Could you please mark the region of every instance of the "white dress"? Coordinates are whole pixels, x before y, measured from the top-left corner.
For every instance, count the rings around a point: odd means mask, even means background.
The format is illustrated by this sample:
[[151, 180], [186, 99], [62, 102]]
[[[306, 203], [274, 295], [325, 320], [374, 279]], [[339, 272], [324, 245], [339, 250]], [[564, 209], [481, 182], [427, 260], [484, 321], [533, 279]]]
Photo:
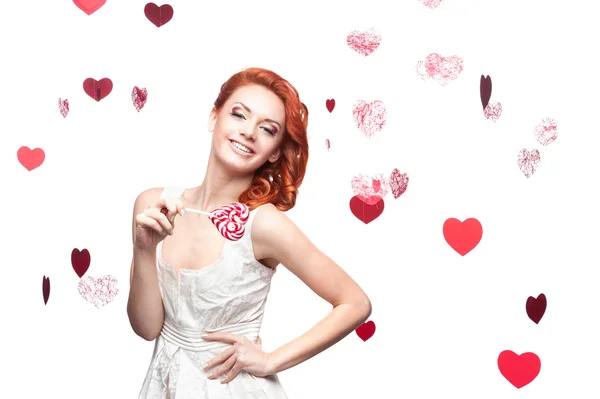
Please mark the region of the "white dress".
[[[157, 247], [157, 269], [159, 286], [165, 312], [164, 324], [160, 335], [157, 339], [151, 362], [138, 399], [288, 399], [276, 375], [263, 378], [257, 377], [243, 371], [227, 384], [221, 384], [220, 377], [210, 381], [207, 376], [211, 370], [203, 371], [201, 366], [231, 345], [217, 341], [204, 341], [200, 336], [206, 331], [224, 331], [244, 335], [253, 342], [258, 337], [262, 322], [266, 300], [274, 270], [265, 266], [255, 259], [250, 234], [254, 217], [260, 207], [250, 211], [244, 235], [239, 241], [226, 241], [220, 258], [210, 265], [198, 270], [179, 269], [179, 277], [175, 275], [174, 270], [162, 257], [162, 241]], [[171, 188], [163, 190], [161, 197], [180, 197], [185, 189]]]

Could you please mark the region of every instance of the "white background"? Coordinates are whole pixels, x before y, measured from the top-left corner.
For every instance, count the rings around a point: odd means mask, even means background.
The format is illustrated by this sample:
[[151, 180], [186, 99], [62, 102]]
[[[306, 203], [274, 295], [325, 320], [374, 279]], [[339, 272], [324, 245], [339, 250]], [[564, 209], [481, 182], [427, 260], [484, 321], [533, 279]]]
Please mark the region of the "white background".
[[[369, 398], [590, 398], [598, 396], [598, 253], [598, 60], [596, 4], [589, 1], [445, 0], [434, 10], [417, 0], [357, 2], [210, 2], [171, 0], [175, 17], [160, 29], [145, 19], [145, 1], [110, 1], [89, 17], [69, 0], [3, 2], [0, 46], [2, 78], [0, 94], [0, 147], [3, 273], [0, 279], [2, 398], [136, 398], [155, 345], [134, 335], [126, 314], [131, 253], [131, 221], [134, 199], [145, 188], [169, 185], [200, 185], [209, 152], [208, 114], [222, 82], [244, 67], [257, 66], [272, 69], [292, 82], [309, 108], [310, 161], [297, 206], [287, 214], [364, 288], [372, 302], [376, 334], [365, 343], [354, 333], [324, 353], [279, 375], [290, 399]], [[305, 332], [331, 308], [281, 266], [273, 281], [261, 335], [266, 349], [272, 350]], [[367, 226], [350, 214], [351, 178], [358, 174], [390, 173], [395, 167], [409, 175], [408, 191], [396, 200], [388, 193], [383, 214]], [[70, 259], [73, 248], [90, 250], [92, 261], [87, 276], [114, 275], [121, 290], [114, 302], [99, 310], [80, 297]], [[500, 351], [535, 352], [543, 363], [539, 377], [519, 391], [501, 376], [496, 362]], [[464, 258], [451, 249], [441, 233], [444, 220], [476, 217], [484, 228], [481, 243]], [[464, 59], [461, 77], [445, 86], [419, 77], [414, 66], [432, 52]], [[352, 105], [359, 100], [382, 100], [388, 109], [387, 126], [370, 139], [361, 133], [352, 119]], [[367, 58], [348, 48], [346, 37], [352, 30], [378, 29], [382, 45]], [[496, 123], [483, 117], [479, 95], [480, 75], [491, 75], [493, 86], [491, 102], [501, 102], [504, 112]], [[113, 92], [98, 103], [86, 95], [81, 85], [87, 77], [112, 79]], [[528, 180], [517, 167], [517, 153], [523, 148], [541, 150], [541, 165]], [[15, 158], [19, 147], [42, 148], [47, 154], [43, 165], [29, 173]], [[543, 148], [534, 138], [533, 130], [547, 116], [558, 121], [558, 140]], [[548, 297], [548, 309], [538, 326], [526, 316], [525, 301], [542, 293]], [[138, 113], [131, 103], [131, 90], [135, 85], [149, 89], [147, 105]], [[41, 291], [43, 275], [51, 278], [51, 296], [45, 306]], [[66, 119], [58, 112], [57, 98], [68, 98], [71, 110]], [[325, 100], [335, 98], [335, 111], [328, 113]]]

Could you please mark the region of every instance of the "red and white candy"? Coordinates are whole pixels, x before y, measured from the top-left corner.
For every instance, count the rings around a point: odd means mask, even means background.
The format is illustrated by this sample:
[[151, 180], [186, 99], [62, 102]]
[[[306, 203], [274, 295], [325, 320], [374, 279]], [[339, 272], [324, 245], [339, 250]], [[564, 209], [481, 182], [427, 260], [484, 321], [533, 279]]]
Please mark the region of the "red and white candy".
[[207, 215], [223, 236], [227, 239], [232, 241], [236, 241], [243, 237], [245, 230], [244, 224], [248, 221], [249, 215], [249, 208], [244, 204], [237, 202], [228, 205], [222, 206], [209, 213], [188, 208], [184, 210]]

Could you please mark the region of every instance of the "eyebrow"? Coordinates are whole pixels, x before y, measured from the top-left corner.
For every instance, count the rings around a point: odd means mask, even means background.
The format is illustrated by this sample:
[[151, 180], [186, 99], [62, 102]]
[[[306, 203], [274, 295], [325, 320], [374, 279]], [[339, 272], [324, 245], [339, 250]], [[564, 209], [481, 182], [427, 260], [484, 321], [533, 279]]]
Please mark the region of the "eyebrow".
[[[251, 109], [244, 104], [240, 102], [237, 102], [233, 104], [238, 104], [242, 106], [248, 113], [252, 113]], [[266, 119], [264, 120], [278, 125], [281, 130], [281, 124], [278, 122], [274, 120], [270, 119]]]

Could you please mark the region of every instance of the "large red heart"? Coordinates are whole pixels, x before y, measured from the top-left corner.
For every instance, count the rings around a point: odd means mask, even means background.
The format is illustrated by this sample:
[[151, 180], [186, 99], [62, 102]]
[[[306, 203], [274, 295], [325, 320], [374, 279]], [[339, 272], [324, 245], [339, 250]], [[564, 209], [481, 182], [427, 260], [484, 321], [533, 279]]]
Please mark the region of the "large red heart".
[[360, 100], [355, 103], [353, 110], [353, 116], [359, 130], [368, 137], [372, 136], [376, 133], [380, 131], [385, 127], [387, 120], [387, 113], [386, 108], [383, 102], [379, 100], [376, 100], [369, 103], [362, 100]]
[[86, 273], [89, 268], [91, 261], [91, 257], [89, 252], [86, 248], [80, 251], [76, 248], [72, 250], [71, 259], [72, 266], [77, 275], [81, 278]]
[[25, 146], [21, 146], [17, 152], [17, 157], [20, 163], [29, 171], [30, 171], [38, 167], [44, 162], [45, 158], [45, 152], [40, 148], [31, 149]]
[[507, 380], [517, 388], [520, 388], [528, 384], [534, 380], [540, 372], [541, 366], [541, 361], [537, 355], [529, 352], [518, 355], [512, 351], [506, 350], [501, 352], [498, 358], [498, 366], [501, 373]]
[[381, 215], [384, 209], [384, 202], [381, 198], [377, 203], [373, 204], [369, 204], [364, 202], [359, 196], [353, 196], [350, 201], [350, 207], [351, 211], [354, 215], [356, 217], [364, 223], [367, 224], [374, 220]]
[[174, 12], [173, 7], [167, 4], [164, 4], [160, 7], [153, 3], [149, 3], [144, 7], [144, 12], [146, 16], [155, 26], [159, 27], [165, 24], [171, 20]]
[[480, 241], [482, 237], [482, 225], [477, 219], [473, 218], [466, 219], [463, 223], [454, 218], [449, 218], [444, 222], [443, 229], [443, 235], [449, 245], [458, 253], [463, 256], [470, 252]]
[[92, 78], [87, 78], [83, 84], [83, 89], [89, 96], [97, 101], [99, 101], [109, 95], [113, 88], [113, 82], [108, 78], [104, 78], [98, 81]]
[[106, 0], [73, 0], [74, 4], [83, 11], [87, 14], [90, 15], [96, 11], [103, 6], [106, 2]]
[[355, 330], [358, 336], [364, 341], [368, 340], [369, 339], [374, 335], [376, 328], [375, 324], [373, 321], [369, 321], [361, 325]]

